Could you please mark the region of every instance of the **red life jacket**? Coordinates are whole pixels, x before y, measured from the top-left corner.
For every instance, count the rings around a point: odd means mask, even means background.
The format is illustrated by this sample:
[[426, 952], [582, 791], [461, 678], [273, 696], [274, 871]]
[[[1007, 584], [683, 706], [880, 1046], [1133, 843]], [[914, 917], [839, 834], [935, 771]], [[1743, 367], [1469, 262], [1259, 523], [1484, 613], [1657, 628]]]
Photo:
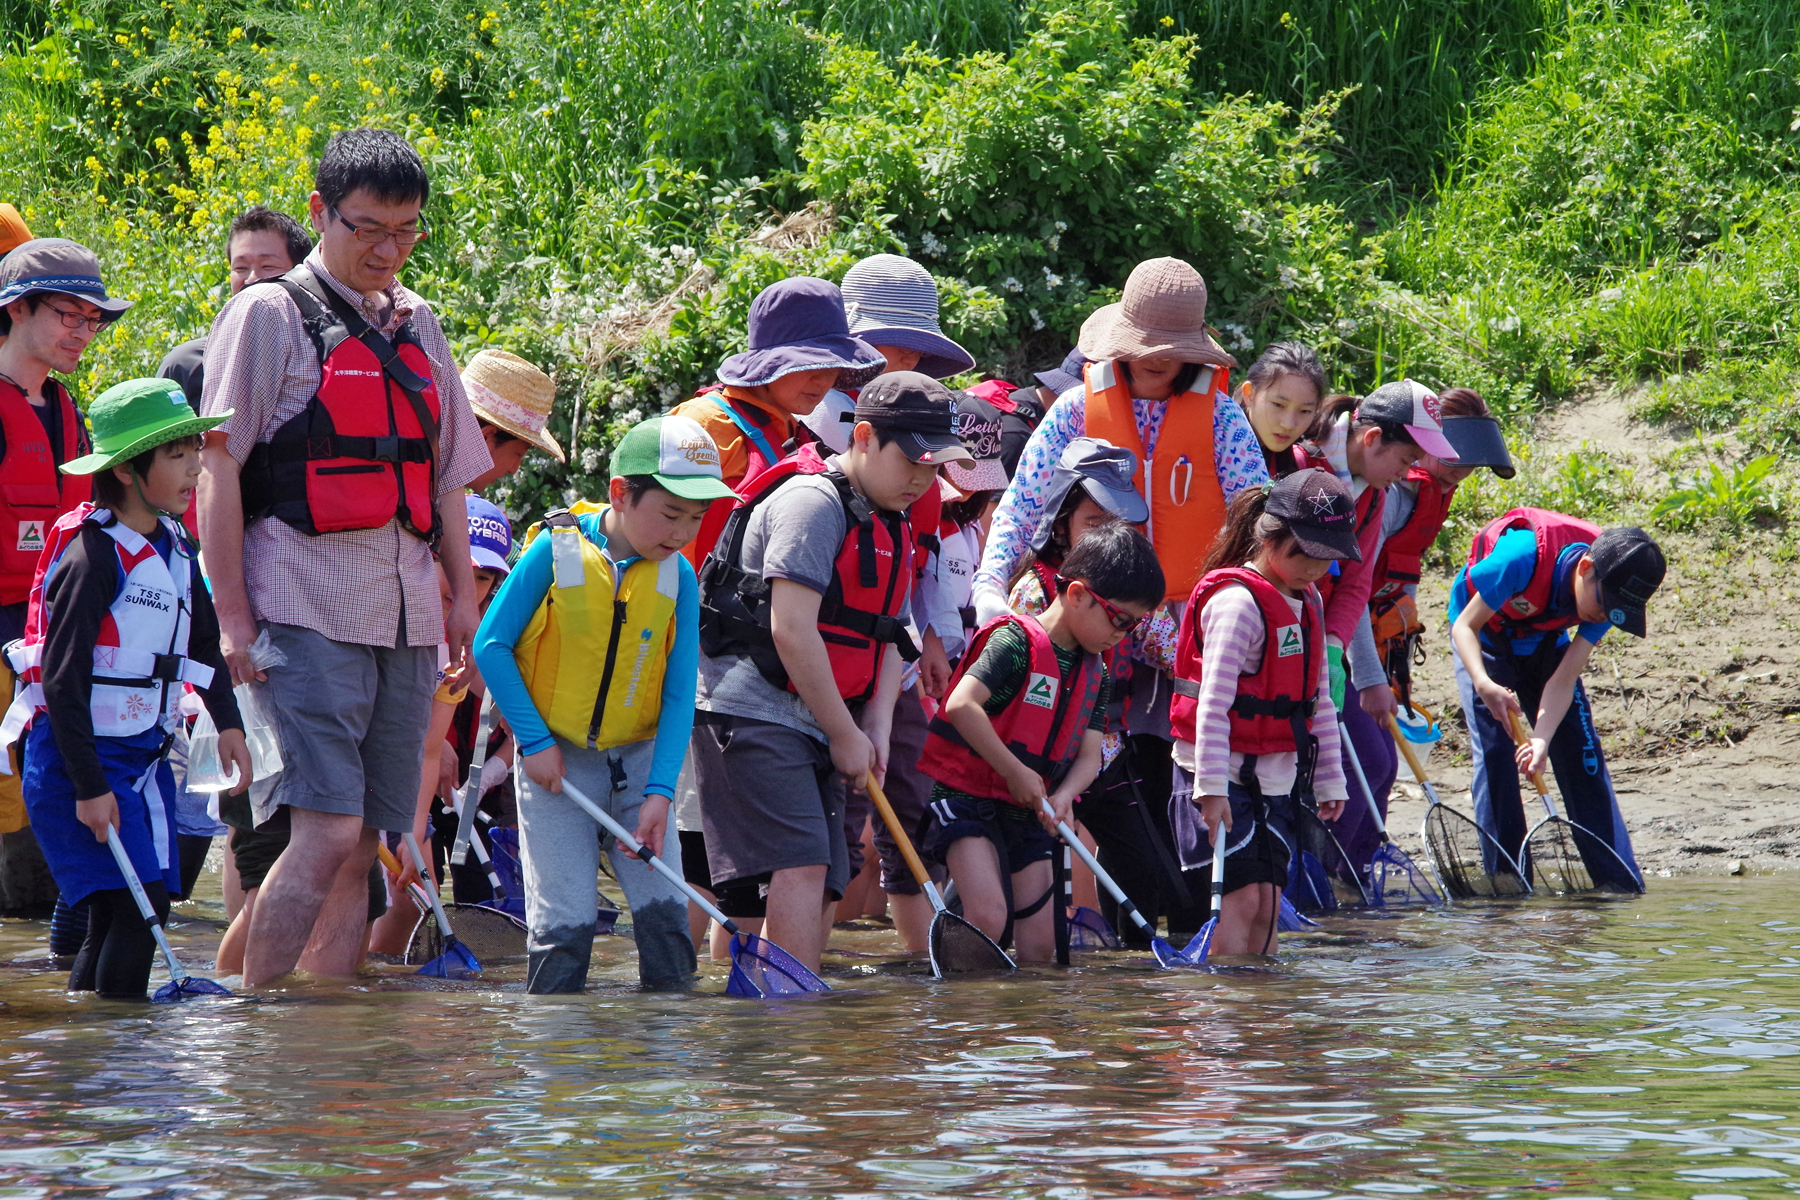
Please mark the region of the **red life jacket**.
[[352, 306], [304, 266], [266, 282], [282, 288], [294, 302], [320, 361], [321, 385], [302, 411], [253, 448], [241, 474], [245, 521], [272, 516], [309, 535], [380, 528], [397, 519], [408, 533], [434, 544], [442, 531], [437, 510], [437, 452], [441, 410], [429, 360], [411, 329], [403, 326], [390, 341], [375, 331]]
[[[1106, 675], [1099, 655], [1083, 653], [1072, 679], [1065, 682], [1054, 644], [1035, 616], [1007, 613], [993, 619], [977, 631], [952, 678], [946, 694], [957, 685], [996, 629], [1008, 623], [1019, 626], [1029, 640], [1030, 652], [1028, 675], [1011, 701], [991, 722], [1003, 745], [1054, 788], [1073, 764]], [[969, 795], [1011, 801], [1011, 792], [1004, 778], [967, 744], [960, 731], [940, 712], [931, 720], [919, 768], [936, 781]]]
[[[1236, 696], [1230, 709], [1230, 749], [1248, 755], [1299, 751], [1298, 783], [1309, 789], [1317, 743], [1310, 731], [1325, 654], [1323, 605], [1313, 587], [1304, 596], [1298, 626], [1286, 595], [1260, 573], [1244, 566], [1212, 570], [1199, 581], [1182, 617], [1176, 652], [1174, 696], [1171, 703], [1171, 734], [1177, 740], [1195, 742], [1202, 657], [1200, 615], [1206, 603], [1220, 588], [1236, 582], [1247, 586], [1257, 603], [1265, 626], [1264, 649], [1254, 672], [1238, 676]], [[1254, 770], [1247, 767], [1245, 777], [1254, 778]]]
[[[63, 515], [90, 498], [91, 476], [60, 473], [43, 421], [21, 388], [0, 376], [0, 435], [4, 441], [4, 457], [0, 459], [0, 606], [22, 603], [28, 599], [38, 563], [53, 524]], [[64, 386], [48, 377], [43, 385], [47, 400], [59, 407], [65, 459], [70, 460], [90, 452], [85, 423]]]
[[744, 572], [739, 565], [750, 518], [756, 507], [794, 476], [820, 474], [833, 484], [845, 514], [846, 532], [834, 564], [831, 582], [821, 601], [818, 621], [840, 697], [853, 705], [871, 696], [886, 646], [895, 644], [908, 663], [919, 657], [904, 621], [898, 614], [914, 583], [912, 540], [902, 516], [877, 510], [809, 447], [778, 462], [738, 489], [743, 499], [733, 507], [715, 547], [699, 571], [701, 647], [710, 657], [748, 656], [773, 686], [794, 690], [770, 633], [770, 582]]
[[[1129, 709], [1129, 685], [1134, 673], [1134, 661], [1129, 654], [1128, 637], [1107, 650], [1102, 656], [1110, 683], [1105, 713], [1106, 733], [1123, 735], [1126, 731], [1126, 720]], [[1041, 561], [1034, 559], [1030, 568], [1037, 577], [1047, 605], [1059, 595], [1056, 570]]]
[[1500, 536], [1514, 529], [1531, 529], [1537, 542], [1537, 555], [1533, 573], [1524, 590], [1503, 603], [1485, 628], [1504, 635], [1565, 629], [1579, 619], [1572, 612], [1555, 608], [1556, 568], [1562, 551], [1576, 544], [1591, 544], [1602, 531], [1594, 524], [1557, 512], [1529, 507], [1512, 510], [1491, 522], [1478, 533], [1472, 543], [1467, 565], [1471, 567], [1491, 554]]
[[[1365, 486], [1355, 501], [1355, 519], [1354, 532], [1360, 544], [1371, 523], [1379, 522], [1386, 490]], [[1335, 473], [1335, 469], [1323, 451], [1311, 443], [1299, 442], [1293, 447], [1300, 469], [1315, 468]], [[1339, 577], [1340, 566], [1334, 566], [1333, 571], [1321, 579], [1316, 586], [1322, 602], [1328, 605]]]
[[1272, 480], [1277, 481], [1309, 465], [1306, 458], [1305, 441], [1294, 442], [1288, 449], [1281, 451], [1272, 451], [1258, 443], [1265, 460], [1265, 465]]
[[1444, 524], [1457, 486], [1445, 485], [1424, 468], [1415, 465], [1409, 469], [1406, 479], [1417, 484], [1415, 505], [1404, 526], [1386, 539], [1372, 571], [1371, 607], [1392, 603], [1407, 587], [1420, 582], [1422, 557], [1435, 541]]

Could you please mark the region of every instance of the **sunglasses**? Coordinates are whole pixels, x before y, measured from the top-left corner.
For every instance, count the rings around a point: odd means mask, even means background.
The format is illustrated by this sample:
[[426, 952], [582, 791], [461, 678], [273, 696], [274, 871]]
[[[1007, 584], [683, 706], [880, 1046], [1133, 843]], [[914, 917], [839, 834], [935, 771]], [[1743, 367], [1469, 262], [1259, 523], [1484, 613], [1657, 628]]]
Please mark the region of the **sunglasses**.
[[1060, 575], [1056, 576], [1059, 593], [1066, 591], [1069, 585], [1074, 582], [1081, 582], [1087, 593], [1093, 600], [1107, 615], [1114, 629], [1121, 632], [1132, 632], [1146, 622], [1151, 614], [1147, 613], [1141, 617], [1134, 616], [1100, 596], [1085, 580], [1073, 580]]

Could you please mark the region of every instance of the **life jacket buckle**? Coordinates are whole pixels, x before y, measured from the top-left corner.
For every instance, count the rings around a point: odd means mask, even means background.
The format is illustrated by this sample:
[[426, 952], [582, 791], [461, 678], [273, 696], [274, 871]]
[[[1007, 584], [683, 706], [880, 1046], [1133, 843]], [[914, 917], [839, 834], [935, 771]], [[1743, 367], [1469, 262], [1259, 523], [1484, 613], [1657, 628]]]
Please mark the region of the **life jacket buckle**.
[[172, 684], [181, 680], [182, 655], [159, 653], [154, 655], [153, 666], [148, 678], [167, 684]]
[[392, 464], [400, 463], [401, 445], [401, 439], [397, 436], [379, 436], [372, 439], [373, 449], [370, 457], [377, 461]]

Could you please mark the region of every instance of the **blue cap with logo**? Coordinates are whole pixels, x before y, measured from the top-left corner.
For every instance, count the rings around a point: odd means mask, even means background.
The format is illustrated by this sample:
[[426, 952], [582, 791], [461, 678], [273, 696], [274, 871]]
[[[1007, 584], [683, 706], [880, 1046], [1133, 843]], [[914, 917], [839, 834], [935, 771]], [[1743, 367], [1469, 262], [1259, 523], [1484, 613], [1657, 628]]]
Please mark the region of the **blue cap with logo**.
[[503, 575], [509, 572], [508, 558], [512, 547], [511, 524], [503, 511], [492, 503], [478, 496], [468, 496], [466, 500], [471, 559], [476, 569], [486, 568], [499, 571]]

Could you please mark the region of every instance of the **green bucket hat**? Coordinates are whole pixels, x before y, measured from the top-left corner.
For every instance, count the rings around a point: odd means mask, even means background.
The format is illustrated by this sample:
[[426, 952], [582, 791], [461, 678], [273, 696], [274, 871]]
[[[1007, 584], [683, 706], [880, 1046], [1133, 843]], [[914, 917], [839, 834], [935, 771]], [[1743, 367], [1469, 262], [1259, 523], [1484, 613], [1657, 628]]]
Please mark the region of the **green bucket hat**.
[[62, 472], [75, 475], [90, 475], [126, 461], [148, 449], [213, 428], [231, 416], [233, 411], [209, 417], [195, 417], [178, 383], [167, 378], [143, 378], [121, 382], [106, 390], [89, 405], [87, 416], [93, 435], [94, 452], [61, 465]]

